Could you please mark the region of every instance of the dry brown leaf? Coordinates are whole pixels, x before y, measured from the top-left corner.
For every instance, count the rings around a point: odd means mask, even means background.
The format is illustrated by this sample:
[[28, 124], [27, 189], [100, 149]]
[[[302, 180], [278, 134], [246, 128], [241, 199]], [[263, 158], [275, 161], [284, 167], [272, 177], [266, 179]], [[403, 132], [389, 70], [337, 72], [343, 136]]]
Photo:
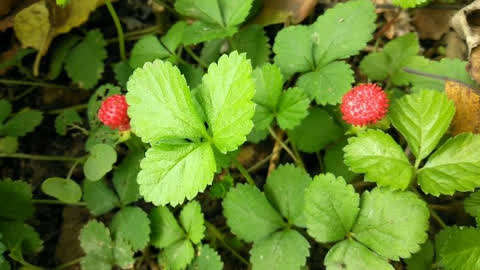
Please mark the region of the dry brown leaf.
[[467, 47], [465, 43], [455, 31], [450, 31], [444, 36], [444, 41], [446, 45], [446, 50], [445, 54], [447, 58], [456, 59], [456, 58], [461, 59], [466, 59], [467, 53]]
[[448, 97], [455, 102], [456, 112], [451, 125], [451, 134], [456, 135], [465, 132], [480, 133], [480, 96], [477, 90], [471, 88], [462, 83], [451, 81], [446, 81], [445, 86], [445, 91]]
[[288, 17], [290, 23], [296, 24], [302, 21], [312, 12], [314, 8], [317, 3], [317, 0], [264, 0], [262, 9], [260, 13], [253, 21], [253, 23], [263, 25], [268, 25], [287, 22]]
[[467, 66], [467, 70], [472, 78], [478, 83], [480, 83], [480, 47], [475, 47], [471, 52], [469, 62]]
[[412, 23], [416, 28], [420, 39], [428, 39], [439, 40], [444, 34], [448, 32], [450, 26], [449, 25], [450, 18], [452, 17], [455, 12], [454, 10], [438, 9], [417, 9], [414, 14]]

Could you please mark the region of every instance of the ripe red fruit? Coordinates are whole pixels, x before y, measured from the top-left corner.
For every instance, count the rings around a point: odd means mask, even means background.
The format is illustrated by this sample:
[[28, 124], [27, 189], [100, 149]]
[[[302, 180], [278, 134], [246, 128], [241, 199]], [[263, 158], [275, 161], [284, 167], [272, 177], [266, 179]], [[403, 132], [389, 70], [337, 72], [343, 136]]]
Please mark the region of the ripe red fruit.
[[118, 95], [113, 95], [105, 99], [102, 103], [100, 108], [98, 112], [98, 117], [101, 122], [112, 129], [117, 129], [121, 131], [125, 131], [130, 129], [130, 120], [127, 113], [128, 105], [124, 95], [120, 95], [116, 94]]
[[373, 124], [382, 119], [388, 111], [389, 101], [385, 92], [378, 85], [369, 83], [370, 84], [361, 84], [353, 88], [343, 96], [341, 106], [340, 106], [343, 118], [347, 123], [354, 125], [361, 126], [369, 124]]

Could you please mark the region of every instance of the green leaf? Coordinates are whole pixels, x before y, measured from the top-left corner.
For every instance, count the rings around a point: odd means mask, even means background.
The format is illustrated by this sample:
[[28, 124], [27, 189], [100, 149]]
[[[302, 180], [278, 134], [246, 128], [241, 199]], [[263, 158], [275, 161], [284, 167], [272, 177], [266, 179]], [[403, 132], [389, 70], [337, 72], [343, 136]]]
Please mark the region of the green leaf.
[[454, 226], [452, 227], [448, 227], [437, 234], [435, 240], [435, 246], [437, 257], [437, 264], [447, 270], [474, 270], [480, 268], [480, 230], [475, 228]]
[[309, 255], [309, 250], [310, 244], [301, 234], [294, 230], [286, 229], [287, 230], [280, 231], [273, 234], [264, 239], [254, 243], [252, 249], [250, 250], [252, 267], [253, 270], [260, 269], [277, 269], [282, 270], [299, 269], [306, 264], [306, 259]]
[[104, 70], [104, 65], [103, 61], [107, 58], [107, 52], [105, 48], [106, 43], [100, 30], [92, 30], [87, 33], [85, 38], [70, 51], [65, 61], [65, 69], [69, 77], [82, 88], [89, 89], [93, 88], [98, 82]]
[[6, 136], [21, 137], [25, 136], [27, 133], [31, 132], [42, 122], [43, 118], [43, 114], [41, 111], [28, 109], [19, 112], [7, 121], [5, 125], [1, 128], [0, 133], [6, 135]]
[[[252, 5], [253, 0], [218, 0], [219, 5], [222, 9], [221, 13], [225, 24], [227, 26], [240, 25], [246, 18]], [[203, 1], [201, 0], [195, 0], [198, 1]]]
[[472, 193], [464, 200], [464, 207], [466, 212], [472, 216], [478, 219], [480, 218], [480, 190]]
[[85, 150], [87, 151], [91, 151], [91, 149], [95, 146], [99, 144], [106, 144], [112, 146], [110, 147], [115, 147], [118, 143], [120, 138], [120, 134], [117, 130], [113, 130], [110, 128], [106, 126], [100, 126], [89, 131], [89, 136], [85, 144]]
[[319, 151], [342, 136], [343, 130], [335, 121], [332, 116], [330, 116], [328, 112], [322, 108], [317, 107], [310, 110], [308, 116], [302, 120], [302, 122], [292, 130], [287, 131], [289, 137], [299, 150], [309, 153], [313, 153]]
[[0, 232], [2, 235], [2, 241], [5, 246], [12, 252], [9, 254], [27, 255], [31, 255], [39, 253], [43, 248], [43, 242], [38, 234], [33, 227], [20, 221], [5, 221], [1, 220], [0, 223]]
[[337, 61], [317, 69], [316, 71], [307, 73], [301, 76], [298, 80], [297, 85], [305, 90], [307, 94], [319, 104], [324, 105], [328, 104], [335, 105], [341, 102], [343, 95], [351, 89], [352, 84], [355, 80], [353, 76], [353, 72], [348, 63]]
[[131, 151], [124, 159], [118, 167], [114, 170], [113, 175], [113, 184], [120, 200], [123, 205], [127, 205], [138, 200], [139, 196], [139, 187], [137, 181], [137, 176], [140, 170], [140, 162], [144, 155], [144, 151]]
[[0, 138], [0, 153], [11, 154], [17, 152], [19, 144], [18, 142], [18, 138], [16, 137], [11, 137], [7, 136], [7, 137]]
[[197, 255], [192, 263], [188, 268], [188, 270], [222, 270], [224, 266], [223, 261], [222, 263], [221, 258], [217, 252], [207, 244], [198, 247]]
[[437, 145], [444, 134], [446, 132], [455, 113], [455, 107], [453, 101], [449, 100], [445, 94], [435, 91], [429, 91], [425, 90], [395, 100], [390, 109], [389, 117], [393, 125], [403, 136], [407, 141], [412, 152], [417, 158], [417, 162], [419, 162], [429, 155]]
[[114, 95], [121, 94], [121, 88], [117, 86], [110, 84], [104, 84], [97, 89], [94, 94], [92, 94], [89, 100], [87, 108], [87, 114], [90, 126], [92, 130], [101, 127], [105, 127], [99, 120], [97, 116], [99, 110], [103, 101], [108, 97]]
[[49, 72], [47, 76], [48, 80], [54, 80], [61, 74], [63, 65], [68, 54], [71, 50], [81, 39], [78, 35], [68, 35], [62, 38], [54, 43], [58, 45], [56, 45], [50, 58]]
[[240, 52], [244, 52], [247, 54], [247, 58], [251, 60], [253, 67], [261, 66], [268, 63], [270, 53], [270, 46], [265, 32], [262, 26], [253, 24], [246, 27], [240, 31], [232, 37], [232, 49], [236, 50]]
[[192, 201], [185, 205], [182, 210], [179, 217], [180, 222], [185, 230], [189, 239], [195, 244], [199, 244], [203, 238], [205, 229], [203, 213], [202, 213], [200, 204], [196, 201]]
[[206, 186], [212, 182], [216, 166], [214, 155], [210, 144], [206, 143], [186, 143], [174, 145], [159, 144], [152, 147], [146, 152], [146, 156], [141, 163], [141, 170], [137, 178], [139, 185], [140, 194], [144, 196], [144, 199], [158, 205], [165, 205], [169, 203], [173, 206], [180, 204], [186, 199], [190, 200], [206, 188]]
[[103, 144], [97, 144], [90, 149], [90, 154], [87, 160], [84, 165], [84, 173], [87, 178], [92, 181], [97, 181], [101, 179], [107, 173], [112, 170], [113, 165], [116, 161], [117, 157], [117, 154], [114, 148], [109, 145]]
[[384, 188], [375, 188], [374, 190], [363, 192], [361, 199], [361, 208], [355, 225], [352, 230], [352, 237], [380, 255], [393, 260], [410, 257], [411, 254], [420, 250], [420, 245], [427, 239], [427, 235], [426, 231], [429, 225], [429, 211], [425, 202], [413, 193], [405, 191], [395, 191]]
[[167, 207], [160, 206], [153, 209], [149, 216], [151, 223], [151, 228], [152, 232], [151, 237], [151, 243], [156, 247], [161, 248], [165, 248], [177, 242], [185, 237], [185, 233], [180, 226], [173, 215]]
[[213, 63], [211, 62], [216, 62], [222, 53], [226, 51], [227, 43], [228, 42], [223, 39], [217, 39], [205, 42], [201, 50], [200, 57], [202, 61], [208, 64]]
[[234, 26], [223, 28], [217, 25], [213, 24], [205, 23], [201, 21], [197, 21], [192, 24], [186, 26], [185, 31], [182, 42], [184, 46], [192, 45], [193, 44], [197, 44], [201, 42], [214, 40], [232, 36], [238, 31], [238, 28]]
[[87, 207], [93, 215], [98, 216], [107, 213], [114, 208], [120, 205], [118, 198], [115, 194], [107, 185], [104, 180], [93, 182], [85, 179], [84, 184], [84, 200], [87, 204]]
[[379, 130], [368, 130], [361, 133], [356, 137], [353, 137], [348, 140], [349, 144], [344, 148], [345, 156], [345, 162], [354, 173], [366, 173], [366, 181], [376, 182], [380, 186], [387, 186], [396, 189], [406, 189], [409, 185], [414, 173], [414, 169], [401, 148], [393, 139], [390, 135], [386, 134]]
[[194, 248], [189, 240], [182, 240], [168, 247], [160, 254], [159, 259], [159, 263], [162, 267], [162, 269], [166, 269], [179, 270], [185, 269], [189, 263], [193, 260], [194, 256]]
[[283, 92], [280, 98], [277, 108], [277, 119], [279, 126], [283, 129], [292, 129], [299, 125], [302, 120], [308, 115], [308, 109], [310, 102], [303, 89], [295, 87], [296, 88], [290, 88]]
[[255, 94], [253, 99], [256, 104], [265, 108], [273, 112], [275, 111], [280, 99], [282, 92], [284, 79], [280, 69], [275, 65], [267, 63], [261, 67], [254, 70], [252, 74], [255, 84]]
[[223, 25], [223, 21], [220, 4], [217, 0], [179, 0], [175, 2], [175, 9], [181, 14], [185, 16], [194, 18], [212, 24]]
[[305, 211], [307, 230], [310, 235], [315, 238], [316, 241], [324, 243], [338, 241], [343, 239], [351, 229], [355, 222], [360, 209], [359, 208], [360, 198], [351, 185], [347, 185], [342, 177], [337, 178], [331, 174], [316, 175], [313, 181], [308, 187], [305, 192]]
[[357, 174], [349, 170], [348, 166], [345, 164], [343, 156], [344, 156], [343, 148], [347, 145], [347, 140], [345, 139], [341, 141], [330, 147], [325, 150], [325, 154], [323, 160], [325, 168], [325, 171], [333, 174], [337, 176], [341, 177], [348, 183], [349, 183], [356, 178]]
[[192, 65], [193, 64], [179, 64], [178, 66], [180, 70], [184, 75], [186, 79], [188, 84], [193, 88], [194, 88], [201, 84], [204, 73], [203, 69], [201, 67]]
[[409, 258], [404, 261], [407, 265], [407, 270], [431, 270], [433, 265], [434, 253], [434, 248], [432, 242], [428, 239], [422, 246], [420, 251], [414, 254]]
[[288, 163], [287, 165], [281, 165], [268, 176], [264, 187], [265, 193], [271, 204], [292, 224], [294, 224], [300, 227], [305, 227], [304, 204], [304, 198], [305, 190], [311, 181], [310, 177], [304, 169], [298, 168]]
[[115, 214], [112, 221], [110, 225], [111, 230], [115, 240], [121, 239], [125, 240], [134, 251], [140, 250], [146, 247], [150, 239], [150, 221], [147, 215], [141, 208], [137, 207], [125, 207]]
[[170, 54], [166, 48], [159, 41], [156, 36], [152, 35], [146, 35], [137, 41], [132, 49], [130, 58], [129, 62], [130, 66], [134, 69], [141, 67], [147, 62], [150, 62], [156, 59], [164, 59], [170, 56]]
[[123, 269], [130, 269], [134, 266], [135, 260], [134, 256], [134, 252], [127, 242], [120, 238], [121, 239], [117, 239], [114, 243], [113, 252], [113, 257], [116, 265], [120, 266]]
[[70, 126], [74, 124], [80, 124], [82, 123], [82, 119], [78, 113], [73, 109], [68, 109], [70, 110], [65, 110], [60, 113], [56, 118], [55, 120], [55, 124], [56, 132], [60, 135], [64, 136], [67, 134], [67, 130], [68, 126]]
[[281, 217], [271, 205], [263, 193], [253, 186], [244, 184], [240, 184], [231, 189], [223, 201], [224, 215], [230, 228], [233, 233], [242, 239], [249, 242], [255, 242], [269, 236], [269, 235], [285, 225]]
[[327, 270], [355, 270], [364, 269], [387, 270], [394, 270], [394, 268], [389, 264], [387, 260], [379, 256], [363, 245], [351, 239], [347, 239], [334, 245], [327, 254], [324, 261]]
[[312, 49], [313, 45], [310, 27], [301, 25], [287, 27], [278, 32], [274, 42], [273, 50], [275, 54], [274, 63], [280, 67], [281, 71], [288, 77], [298, 72], [303, 72], [315, 70], [314, 60], [312, 58]]
[[0, 181], [0, 205], [3, 205], [0, 208], [0, 217], [7, 219], [14, 220], [24, 220], [29, 218], [33, 216], [34, 209], [32, 201], [32, 191], [30, 186], [26, 182], [20, 181], [13, 181], [8, 179], [6, 180]]
[[115, 74], [115, 79], [117, 80], [118, 84], [124, 88], [126, 87], [128, 79], [133, 72], [134, 70], [128, 61], [120, 61], [120, 62], [113, 64], [113, 70]]
[[423, 4], [428, 2], [428, 0], [394, 0], [391, 2], [395, 5], [399, 6], [403, 8], [412, 8]]
[[70, 203], [75, 203], [81, 200], [82, 195], [82, 191], [80, 186], [74, 181], [70, 179], [61, 178], [57, 177], [52, 177], [54, 178], [49, 178], [44, 181], [41, 186], [42, 191], [46, 194], [50, 196], [54, 197], [63, 202]]
[[1, 123], [11, 114], [12, 110], [12, 106], [10, 102], [8, 100], [4, 99], [0, 99], [0, 123]]
[[480, 186], [480, 180], [478, 176], [480, 173], [480, 157], [477, 150], [480, 145], [480, 135], [475, 135], [468, 133], [464, 133], [450, 139], [437, 150], [429, 159], [425, 166], [418, 171], [418, 181], [422, 189], [425, 193], [437, 196], [441, 194], [451, 195], [456, 191], [471, 191]]
[[234, 178], [230, 175], [225, 175], [222, 180], [218, 181], [215, 181], [210, 189], [210, 191], [209, 195], [215, 199], [223, 199], [232, 187], [234, 183]]
[[208, 69], [208, 73], [203, 78], [203, 86], [201, 89], [201, 99], [203, 102], [209, 128], [212, 134], [213, 143], [222, 152], [232, 151], [237, 149], [239, 145], [246, 141], [246, 137], [253, 127], [253, 123], [251, 120], [254, 114], [255, 106], [252, 100], [255, 93], [255, 89], [253, 80], [251, 76], [252, 68], [249, 60], [247, 60], [245, 54], [239, 54], [235, 51], [228, 55], [224, 55], [219, 59], [218, 64], [211, 64]]

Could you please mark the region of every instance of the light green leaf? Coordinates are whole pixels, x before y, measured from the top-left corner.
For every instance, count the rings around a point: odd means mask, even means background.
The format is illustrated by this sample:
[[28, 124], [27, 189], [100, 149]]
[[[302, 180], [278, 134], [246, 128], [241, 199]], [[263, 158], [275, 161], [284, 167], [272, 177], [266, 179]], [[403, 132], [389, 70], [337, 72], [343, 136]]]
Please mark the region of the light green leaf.
[[479, 190], [470, 194], [464, 201], [464, 207], [466, 212], [472, 216], [478, 219], [480, 219], [480, 190]]
[[200, 204], [196, 201], [192, 201], [185, 205], [182, 210], [179, 217], [180, 222], [185, 230], [189, 239], [195, 244], [199, 244], [203, 238], [205, 229], [203, 213], [202, 213]]
[[86, 257], [82, 258], [81, 263], [82, 269], [94, 269], [95, 263], [99, 269], [111, 269], [111, 263], [113, 259], [112, 249], [113, 245], [109, 230], [101, 223], [97, 221], [93, 220], [83, 227], [81, 231], [79, 236], [80, 244], [83, 250], [87, 255]]
[[432, 242], [428, 239], [422, 246], [420, 251], [414, 254], [409, 258], [404, 261], [407, 265], [407, 270], [431, 270], [433, 265], [434, 253], [434, 248]]
[[[128, 113], [131, 119], [131, 123], [132, 129], [144, 142], [155, 143], [161, 140], [177, 138], [187, 138], [195, 141], [206, 135], [205, 127], [199, 115], [195, 110], [189, 88], [184, 77], [177, 68], [170, 63], [157, 60], [152, 63], [148, 62], [143, 67], [136, 70], [130, 78], [127, 84], [128, 92], [126, 96], [129, 107]], [[155, 119], [152, 119], [151, 115], [155, 115]]]
[[21, 181], [14, 181], [7, 179], [0, 182], [0, 205], [3, 205], [0, 208], [0, 217], [7, 219], [14, 220], [24, 220], [29, 218], [33, 216], [34, 209], [32, 201], [32, 191], [30, 185], [25, 182]]
[[8, 100], [4, 99], [0, 99], [0, 123], [1, 123], [11, 114], [12, 110], [12, 106], [10, 102]]
[[371, 191], [367, 191], [362, 194], [360, 212], [351, 233], [354, 238], [366, 246], [380, 255], [393, 260], [399, 260], [399, 258], [408, 258], [412, 254], [420, 250], [420, 245], [427, 239], [427, 235], [426, 231], [429, 226], [429, 211], [425, 202], [413, 193], [405, 191], [395, 191], [384, 188], [377, 188]]
[[116, 162], [117, 156], [115, 149], [110, 146], [105, 144], [97, 144], [90, 149], [90, 154], [87, 160], [84, 165], [84, 173], [87, 178], [92, 181], [97, 181], [101, 179], [105, 174], [112, 170], [112, 165]]
[[288, 229], [275, 233], [260, 241], [254, 243], [252, 249], [250, 250], [252, 267], [253, 270], [272, 269], [284, 270], [299, 269], [306, 264], [306, 259], [309, 255], [309, 248], [310, 246], [308, 242], [301, 234], [294, 230]]
[[168, 203], [174, 206], [182, 203], [185, 199], [190, 200], [206, 188], [206, 186], [212, 182], [214, 173], [216, 170], [216, 164], [213, 152], [209, 143], [185, 143], [176, 145], [160, 144], [155, 145], [146, 152], [146, 156], [141, 163], [141, 170], [137, 178], [139, 185], [140, 194], [144, 196], [144, 199], [157, 205], [165, 205]]
[[395, 5], [399, 6], [403, 8], [412, 8], [423, 4], [428, 2], [428, 0], [394, 0], [391, 2]]
[[175, 9], [181, 14], [185, 16], [194, 18], [212, 24], [223, 25], [223, 21], [221, 8], [220, 3], [216, 0], [176, 0], [175, 3]]
[[435, 243], [438, 265], [447, 270], [474, 270], [480, 268], [480, 230], [475, 228], [453, 226], [455, 227], [448, 227], [436, 235]]
[[348, 166], [345, 164], [343, 156], [344, 156], [343, 148], [347, 145], [347, 140], [345, 139], [339, 142], [332, 146], [327, 148], [324, 156], [323, 160], [325, 167], [325, 171], [333, 174], [340, 177], [343, 177], [346, 182], [349, 183], [357, 176], [357, 174], [349, 170]]
[[82, 123], [82, 119], [78, 113], [73, 109], [69, 109], [71, 110], [65, 110], [56, 117], [55, 122], [55, 126], [56, 132], [60, 135], [65, 136], [67, 133], [67, 128], [72, 125], [75, 124], [80, 124]]
[[5, 136], [21, 137], [25, 136], [27, 133], [31, 132], [42, 122], [43, 118], [43, 114], [41, 111], [28, 109], [19, 112], [7, 121], [5, 125], [0, 129], [0, 134], [7, 135]]
[[265, 32], [262, 26], [253, 24], [246, 27], [240, 31], [232, 37], [232, 49], [236, 50], [240, 52], [244, 52], [247, 54], [247, 58], [251, 60], [253, 67], [261, 66], [268, 62], [270, 53], [270, 46]]
[[118, 198], [115, 194], [107, 185], [104, 180], [93, 182], [88, 180], [84, 180], [84, 200], [87, 204], [87, 207], [93, 215], [98, 216], [104, 214], [108, 212], [114, 208], [120, 205]]
[[334, 245], [327, 254], [325, 258], [324, 263], [328, 270], [358, 270], [362, 269], [389, 270], [394, 270], [394, 268], [389, 264], [387, 260], [379, 256], [363, 245], [351, 239], [347, 239]]
[[253, 186], [244, 184], [240, 184], [231, 189], [223, 201], [224, 215], [231, 230], [234, 234], [248, 242], [255, 242], [261, 240], [285, 225], [281, 217], [271, 205], [263, 193]]
[[115, 214], [112, 221], [110, 225], [111, 230], [115, 240], [121, 239], [125, 240], [134, 251], [140, 250], [146, 247], [150, 239], [150, 221], [147, 215], [141, 208], [137, 207], [125, 207]]
[[123, 269], [131, 269], [135, 263], [134, 252], [127, 242], [121, 238], [117, 239], [114, 243], [113, 252], [113, 256], [115, 264], [119, 266]]
[[253, 80], [251, 76], [252, 68], [249, 60], [247, 60], [245, 54], [239, 54], [235, 51], [229, 55], [225, 55], [220, 58], [217, 64], [211, 64], [208, 69], [208, 73], [203, 78], [203, 86], [201, 90], [201, 98], [203, 102], [207, 119], [212, 136], [213, 142], [220, 151], [224, 153], [228, 151], [236, 150], [242, 143], [246, 141], [246, 137], [253, 127], [253, 123], [251, 120], [254, 114], [255, 105], [252, 100], [255, 93], [255, 89]]
[[355, 222], [360, 209], [359, 208], [360, 198], [351, 185], [347, 185], [342, 177], [337, 178], [331, 174], [321, 174], [316, 176], [305, 192], [305, 211], [307, 230], [310, 235], [315, 238], [316, 241], [324, 243], [338, 241], [343, 239], [351, 229]]
[[87, 114], [90, 126], [92, 130], [93, 130], [99, 127], [104, 127], [103, 123], [100, 122], [97, 116], [99, 110], [103, 101], [108, 97], [114, 95], [121, 94], [121, 88], [112, 84], [104, 84], [97, 88], [94, 94], [92, 94], [89, 100], [87, 108]]
[[167, 207], [161, 206], [153, 209], [149, 216], [151, 221], [151, 228], [152, 232], [151, 237], [151, 243], [156, 247], [161, 248], [165, 248], [177, 242], [185, 237], [185, 233], [179, 225], [172, 213], [171, 213]]
[[328, 112], [322, 108], [317, 107], [310, 110], [308, 116], [302, 120], [300, 124], [293, 129], [287, 131], [289, 137], [299, 150], [309, 153], [313, 153], [319, 151], [324, 148], [329, 144], [333, 142], [343, 135], [343, 129], [339, 126]]
[[[252, 5], [253, 0], [218, 0], [219, 5], [222, 10], [222, 15], [225, 25], [228, 26], [238, 25], [242, 23], [246, 18]], [[199, 1], [204, 1], [202, 0], [196, 0]]]
[[71, 203], [75, 203], [81, 200], [82, 195], [82, 191], [80, 186], [74, 181], [70, 179], [56, 177], [52, 178], [49, 178], [44, 181], [41, 186], [42, 191], [46, 194], [56, 198], [62, 202]]
[[254, 70], [252, 74], [255, 84], [255, 94], [253, 99], [256, 104], [260, 106], [264, 107], [271, 111], [275, 111], [280, 99], [282, 92], [284, 79], [280, 69], [276, 65], [270, 64], [266, 64], [261, 67]]
[[324, 105], [328, 104], [335, 105], [341, 102], [343, 95], [351, 89], [352, 84], [355, 80], [353, 76], [353, 72], [348, 64], [340, 61], [336, 61], [317, 69], [316, 71], [307, 73], [301, 76], [298, 80], [297, 85], [305, 90], [307, 94], [319, 104]]
[[164, 269], [181, 270], [186, 268], [189, 263], [193, 260], [194, 256], [194, 248], [189, 240], [181, 240], [163, 250], [159, 257], [159, 264], [164, 267], [161, 268]]
[[345, 162], [354, 173], [366, 173], [366, 181], [376, 182], [380, 186], [387, 186], [396, 189], [404, 189], [408, 187], [413, 176], [414, 170], [402, 149], [393, 139], [390, 135], [386, 134], [379, 130], [368, 130], [361, 133], [356, 137], [349, 138], [349, 143], [344, 149], [345, 154], [344, 156]]
[[296, 88], [290, 88], [283, 92], [280, 98], [277, 108], [277, 119], [279, 126], [283, 129], [291, 129], [299, 125], [302, 120], [308, 115], [308, 109], [310, 102], [303, 89], [295, 87]]
[[221, 258], [218, 253], [207, 244], [198, 247], [197, 255], [192, 263], [188, 268], [188, 270], [222, 270], [224, 266], [223, 261], [222, 263]]
[[70, 51], [65, 61], [65, 69], [69, 77], [82, 88], [90, 89], [97, 84], [104, 70], [104, 65], [103, 61], [107, 58], [107, 52], [105, 48], [106, 43], [100, 30], [92, 30], [87, 33], [85, 38]]
[[47, 76], [49, 80], [54, 80], [61, 74], [63, 65], [66, 58], [71, 50], [81, 39], [78, 35], [67, 35], [62, 37], [57, 41], [56, 39], [55, 43], [56, 45], [50, 58], [49, 72]]
[[290, 164], [286, 165], [281, 165], [268, 176], [264, 187], [265, 193], [270, 202], [291, 224], [294, 224], [300, 227], [305, 227], [304, 202], [304, 198], [305, 190], [312, 180], [306, 171], [304, 169], [298, 168]]
[[137, 181], [137, 176], [140, 169], [140, 162], [144, 155], [144, 150], [140, 151], [132, 151], [128, 153], [128, 154], [117, 168], [113, 171], [113, 184], [122, 204], [127, 205], [138, 200], [139, 196], [139, 187]]
[[429, 159], [425, 166], [418, 171], [418, 181], [422, 189], [425, 193], [437, 196], [441, 194], [451, 195], [456, 191], [471, 191], [480, 186], [480, 157], [477, 150], [480, 145], [480, 135], [475, 135], [468, 133], [464, 133], [450, 139], [437, 150]]
[[455, 107], [453, 101], [449, 100], [445, 94], [435, 91], [430, 91], [424, 90], [395, 100], [390, 109], [389, 117], [393, 125], [403, 136], [407, 141], [412, 152], [417, 158], [417, 162], [419, 162], [429, 155], [437, 145], [444, 134], [447, 130], [455, 113]]

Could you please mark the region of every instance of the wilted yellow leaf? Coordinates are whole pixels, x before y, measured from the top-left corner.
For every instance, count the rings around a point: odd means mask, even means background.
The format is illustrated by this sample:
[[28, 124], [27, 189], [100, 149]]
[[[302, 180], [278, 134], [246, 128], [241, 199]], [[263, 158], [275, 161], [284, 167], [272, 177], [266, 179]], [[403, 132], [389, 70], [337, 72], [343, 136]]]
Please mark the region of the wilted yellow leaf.
[[480, 96], [478, 90], [470, 88], [464, 84], [452, 81], [446, 81], [445, 86], [445, 91], [448, 97], [455, 102], [456, 112], [451, 125], [451, 131], [453, 135], [455, 135], [466, 132], [479, 133], [480, 131]]
[[33, 4], [22, 10], [15, 16], [14, 21], [14, 29], [17, 37], [21, 42], [24, 47], [32, 47], [40, 51], [47, 41], [48, 37], [51, 27], [49, 19], [49, 11], [46, 5], [45, 1], [40, 1]]

